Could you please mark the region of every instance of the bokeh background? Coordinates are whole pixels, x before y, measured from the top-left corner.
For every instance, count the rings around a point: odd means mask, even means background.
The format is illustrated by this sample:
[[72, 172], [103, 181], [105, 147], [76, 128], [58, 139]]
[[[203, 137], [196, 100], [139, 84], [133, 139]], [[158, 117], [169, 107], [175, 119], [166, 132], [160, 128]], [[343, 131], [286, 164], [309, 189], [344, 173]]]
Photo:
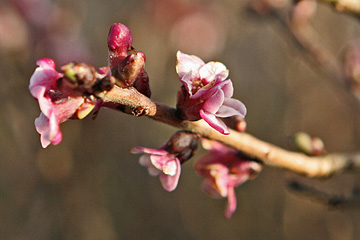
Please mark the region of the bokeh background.
[[[226, 220], [223, 214], [226, 200], [213, 200], [200, 190], [201, 180], [193, 170], [193, 160], [184, 164], [178, 188], [172, 193], [165, 192], [157, 179], [148, 175], [147, 170], [138, 164], [138, 156], [127, 151], [134, 146], [159, 147], [177, 130], [143, 117], [138, 118], [106, 109], [101, 110], [96, 120], [69, 121], [61, 125], [64, 138], [60, 145], [42, 149], [33, 121], [41, 113], [37, 104], [28, 91], [29, 79], [36, 66], [36, 60], [43, 57], [53, 58], [59, 66], [70, 61], [85, 61], [97, 67], [107, 65], [107, 35], [112, 22], [125, 23], [132, 31], [135, 48], [144, 52], [147, 58], [146, 69], [149, 75], [153, 99], [175, 107], [177, 90], [180, 85], [175, 70], [177, 50], [197, 55], [207, 61], [214, 60], [223, 62], [228, 68], [235, 87], [235, 97], [243, 101], [248, 109], [247, 122], [248, 132], [263, 140], [288, 148], [289, 135], [297, 131], [305, 131], [323, 139], [329, 152], [347, 152], [359, 150], [359, 137], [360, 107], [349, 92], [334, 82], [334, 78], [300, 47], [282, 20], [288, 21], [292, 2], [284, 0], [220, 0], [90, 0], [0, 0], [0, 6], [0, 147], [0, 239], [30, 240], [67, 239], [87, 240], [98, 239], [230, 239], [322, 239], [341, 240], [360, 239], [360, 207], [333, 209], [311, 197], [296, 194], [287, 188], [288, 180], [296, 179], [331, 195], [350, 196], [352, 191], [358, 187], [360, 180], [356, 173], [347, 173], [325, 180], [310, 180], [284, 170], [266, 167], [256, 179], [237, 188], [238, 208], [231, 220]], [[317, 8], [303, 11], [313, 11], [310, 22], [321, 42], [340, 63], [350, 42], [355, 43], [360, 34], [359, 22], [353, 17], [335, 12], [329, 5], [318, 4]], [[272, 6], [279, 15], [270, 11]], [[204, 152], [200, 149], [195, 158]]]

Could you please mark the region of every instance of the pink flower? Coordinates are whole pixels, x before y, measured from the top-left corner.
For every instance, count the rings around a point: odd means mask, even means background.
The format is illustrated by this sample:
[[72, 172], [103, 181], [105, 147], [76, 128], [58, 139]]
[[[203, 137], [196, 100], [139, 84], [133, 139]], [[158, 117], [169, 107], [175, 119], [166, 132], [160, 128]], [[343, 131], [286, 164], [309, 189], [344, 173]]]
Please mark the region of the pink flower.
[[200, 157], [195, 164], [195, 169], [200, 176], [204, 178], [203, 186], [203, 190], [211, 196], [217, 198], [223, 198], [227, 197], [227, 205], [225, 211], [226, 218], [230, 219], [236, 209], [237, 202], [234, 188], [255, 177], [262, 169], [262, 165], [256, 162], [250, 161], [233, 149], [226, 146], [218, 142], [203, 139], [202, 141], [204, 148], [209, 149], [208, 153]]
[[44, 59], [37, 60], [37, 67], [30, 80], [29, 89], [33, 97], [37, 99], [41, 110], [42, 111], [40, 115], [35, 121], [36, 130], [41, 134], [41, 143], [43, 148], [46, 148], [50, 143], [56, 145], [60, 143], [62, 139], [62, 134], [59, 125], [70, 118], [76, 113], [77, 118], [81, 119], [90, 113], [93, 108], [94, 104], [86, 101], [84, 97], [80, 96], [76, 97], [67, 96], [58, 89], [57, 84], [57, 80], [63, 77], [63, 74], [56, 71], [53, 59]]
[[174, 155], [176, 154], [171, 154], [165, 150], [161, 149], [153, 149], [141, 147], [137, 147], [130, 150], [133, 153], [147, 153], [140, 157], [139, 161], [142, 166], [147, 167], [150, 175], [155, 176], [159, 176], [161, 184], [166, 191], [172, 191], [176, 189], [180, 176], [181, 171], [181, 167], [180, 160]]
[[210, 62], [206, 64], [199, 58], [193, 55], [188, 55], [178, 51], [177, 54], [177, 63], [176, 70], [183, 85], [178, 92], [177, 108], [184, 118], [190, 120], [198, 120], [202, 118], [213, 128], [223, 134], [230, 134], [228, 127], [219, 118], [234, 116], [239, 116], [244, 118], [247, 110], [244, 104], [238, 100], [230, 98], [233, 96], [233, 86], [230, 79], [226, 79], [228, 76], [228, 71], [222, 63], [218, 62]]
[[192, 157], [197, 149], [198, 143], [198, 136], [190, 132], [186, 131], [178, 131], [159, 149], [153, 149], [141, 147], [137, 147], [130, 150], [133, 153], [146, 153], [141, 156], [139, 160], [141, 165], [147, 167], [150, 175], [157, 176], [159, 175], [161, 183], [164, 189], [168, 191], [173, 191], [177, 187], [181, 171], [181, 165]]

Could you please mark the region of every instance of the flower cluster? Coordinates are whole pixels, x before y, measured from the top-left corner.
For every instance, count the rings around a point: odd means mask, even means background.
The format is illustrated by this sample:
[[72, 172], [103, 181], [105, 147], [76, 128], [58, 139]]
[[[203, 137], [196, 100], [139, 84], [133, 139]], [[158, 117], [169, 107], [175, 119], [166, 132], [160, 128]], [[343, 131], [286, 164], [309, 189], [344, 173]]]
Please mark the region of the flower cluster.
[[56, 71], [55, 66], [55, 62], [51, 59], [41, 59], [36, 62], [38, 66], [36, 69], [30, 80], [29, 89], [33, 97], [37, 99], [41, 110], [42, 111], [40, 115], [35, 121], [36, 130], [41, 134], [41, 141], [42, 147], [46, 148], [50, 144], [56, 145], [62, 141], [62, 135], [59, 124], [71, 118], [76, 118], [81, 119], [87, 116], [91, 112], [96, 103], [86, 96], [79, 96], [66, 94], [58, 88], [58, 81], [64, 77], [64, 74]]
[[69, 63], [61, 68], [63, 72], [56, 72], [55, 63], [52, 59], [41, 59], [36, 62], [38, 66], [31, 77], [30, 82], [29, 89], [34, 98], [38, 100], [40, 108], [42, 112], [39, 117], [35, 120], [35, 125], [37, 130], [41, 136], [41, 143], [44, 148], [51, 144], [56, 145], [60, 143], [62, 139], [62, 134], [59, 127], [60, 123], [72, 118], [81, 119], [85, 117], [96, 107], [96, 111], [103, 106], [119, 109], [118, 104], [104, 103], [96, 98], [93, 93], [109, 90], [113, 87], [114, 83], [122, 88], [134, 87], [140, 92], [149, 97], [151, 93], [147, 74], [144, 68], [145, 62], [145, 55], [141, 52], [137, 52], [131, 47], [132, 41], [132, 37], [130, 31], [125, 25], [116, 23], [111, 27], [108, 39], [109, 59], [109, 67], [103, 67], [96, 71], [93, 67], [84, 63]]
[[238, 100], [232, 98], [234, 89], [230, 79], [226, 79], [228, 76], [228, 71], [222, 63], [218, 62], [210, 62], [206, 64], [197, 56], [185, 54], [179, 51], [177, 54], [177, 64], [176, 68], [179, 78], [183, 85], [178, 92], [177, 108], [184, 119], [193, 120], [203, 119], [213, 128], [223, 134], [231, 134], [225, 123], [219, 119], [234, 116], [245, 117], [247, 110], [244, 104]]

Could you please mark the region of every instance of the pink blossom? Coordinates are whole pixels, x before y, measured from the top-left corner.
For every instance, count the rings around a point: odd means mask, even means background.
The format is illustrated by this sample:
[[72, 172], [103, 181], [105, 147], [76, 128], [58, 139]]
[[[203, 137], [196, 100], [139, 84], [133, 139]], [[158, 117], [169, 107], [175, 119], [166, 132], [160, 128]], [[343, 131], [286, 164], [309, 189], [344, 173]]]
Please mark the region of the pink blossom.
[[224, 118], [226, 117], [237, 116], [244, 118], [247, 110], [244, 104], [238, 100], [230, 98], [233, 96], [233, 86], [230, 79], [226, 79], [228, 76], [228, 71], [223, 63], [217, 62], [210, 62], [205, 64], [199, 57], [192, 55], [188, 55], [178, 51], [177, 54], [177, 64], [176, 68], [179, 78], [183, 85], [178, 92], [177, 108], [184, 118], [190, 120], [196, 120], [203, 119], [213, 128], [223, 134], [231, 134], [225, 123], [219, 119], [219, 117]]
[[230, 219], [236, 209], [237, 202], [234, 188], [255, 177], [257, 173], [261, 171], [262, 167], [259, 163], [248, 160], [237, 151], [218, 142], [206, 140], [202, 140], [204, 148], [208, 149], [208, 153], [200, 157], [195, 164], [195, 169], [200, 176], [204, 178], [203, 185], [202, 184], [203, 190], [211, 196], [217, 198], [223, 198], [227, 197], [227, 205], [225, 211], [225, 216]]
[[63, 77], [63, 74], [56, 71], [55, 66], [55, 62], [51, 59], [44, 58], [37, 61], [37, 67], [30, 80], [29, 89], [33, 97], [37, 99], [41, 110], [42, 111], [40, 115], [35, 121], [36, 130], [38, 131], [41, 136], [41, 143], [43, 148], [46, 148], [50, 143], [56, 145], [60, 143], [62, 139], [62, 134], [59, 125], [70, 118], [76, 113], [76, 117], [80, 119], [84, 118], [93, 108], [94, 104], [92, 103], [86, 102], [85, 98], [81, 96], [75, 97], [67, 96], [58, 89], [57, 84], [57, 80]]
[[155, 176], [159, 176], [161, 183], [164, 189], [168, 191], [173, 191], [177, 186], [179, 179], [181, 171], [181, 165], [190, 159], [195, 153], [197, 149], [198, 145], [198, 136], [190, 132], [181, 130], [177, 132], [159, 149], [153, 149], [141, 147], [137, 147], [130, 150], [133, 153], [146, 153], [141, 156], [139, 161], [141, 165], [147, 167], [149, 174]]
[[161, 184], [166, 191], [172, 191], [176, 189], [180, 176], [181, 171], [181, 167], [180, 160], [174, 155], [176, 154], [171, 154], [167, 151], [163, 149], [153, 149], [141, 147], [138, 147], [131, 149], [131, 153], [146, 153], [140, 157], [139, 161], [142, 166], [147, 167], [150, 175], [155, 176], [159, 176]]

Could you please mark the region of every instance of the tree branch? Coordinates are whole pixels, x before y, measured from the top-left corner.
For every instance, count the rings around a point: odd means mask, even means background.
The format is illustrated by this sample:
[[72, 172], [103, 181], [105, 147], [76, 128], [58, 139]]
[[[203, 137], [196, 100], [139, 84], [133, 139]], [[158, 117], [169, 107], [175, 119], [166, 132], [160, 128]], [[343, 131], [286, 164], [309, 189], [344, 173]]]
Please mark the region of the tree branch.
[[337, 11], [342, 12], [348, 13], [356, 15], [357, 18], [360, 18], [360, 1], [356, 0], [320, 0], [333, 6]]
[[151, 116], [155, 115], [156, 111], [156, 106], [154, 102], [150, 99], [136, 90], [134, 87], [123, 88], [117, 87], [119, 86], [114, 86], [110, 91], [106, 91], [95, 94], [98, 98], [105, 102], [110, 102], [119, 104], [127, 106], [131, 108], [134, 115], [138, 116], [145, 115]]
[[303, 183], [293, 180], [288, 182], [288, 188], [298, 194], [309, 197], [319, 202], [328, 206], [336, 208], [340, 208], [359, 207], [360, 203], [360, 196], [358, 188], [354, 188], [349, 196], [345, 196], [341, 194], [331, 194], [323, 190], [314, 188]]

